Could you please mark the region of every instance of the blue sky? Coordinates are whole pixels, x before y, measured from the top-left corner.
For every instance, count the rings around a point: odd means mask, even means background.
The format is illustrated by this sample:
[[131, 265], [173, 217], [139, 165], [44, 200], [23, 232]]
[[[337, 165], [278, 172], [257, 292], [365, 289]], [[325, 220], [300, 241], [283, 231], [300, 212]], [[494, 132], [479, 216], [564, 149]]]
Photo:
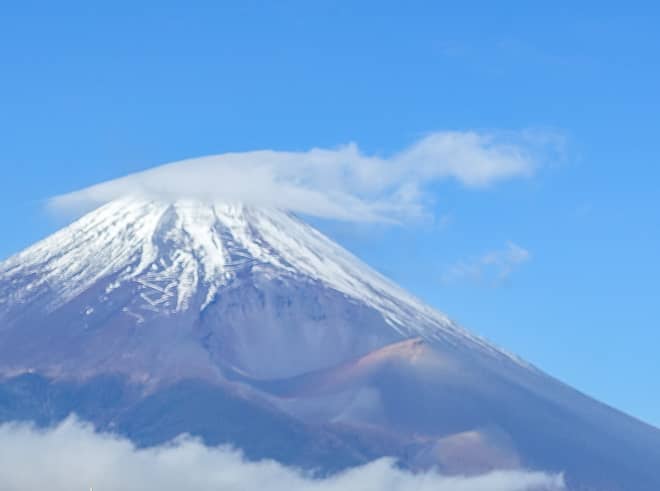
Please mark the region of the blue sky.
[[660, 208], [658, 204], [660, 105], [658, 8], [651, 3], [553, 2], [541, 7], [538, 2], [345, 2], [138, 2], [44, 2], [27, 1], [4, 6], [0, 21], [0, 133], [2, 137], [0, 196], [0, 257], [4, 258], [60, 227], [66, 219], [44, 211], [48, 198], [173, 160], [225, 152], [264, 149], [301, 151], [356, 142], [365, 154], [389, 156], [433, 132], [450, 131], [505, 135], [537, 134], [552, 138], [552, 148], [541, 151], [534, 174], [475, 189], [451, 179], [432, 183], [426, 190], [434, 219], [408, 220], [402, 227], [313, 220], [314, 224], [405, 287], [470, 328], [591, 395], [660, 426], [660, 402], [658, 300], [660, 293]]

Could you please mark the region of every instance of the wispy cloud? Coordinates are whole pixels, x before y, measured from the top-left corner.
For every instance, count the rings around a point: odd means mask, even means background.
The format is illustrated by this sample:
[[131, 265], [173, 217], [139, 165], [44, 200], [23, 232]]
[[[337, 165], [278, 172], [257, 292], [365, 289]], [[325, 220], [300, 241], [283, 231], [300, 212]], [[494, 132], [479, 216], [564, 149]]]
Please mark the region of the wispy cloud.
[[507, 279], [517, 268], [531, 259], [531, 253], [524, 248], [512, 242], [507, 242], [504, 248], [487, 252], [480, 256], [469, 259], [462, 260], [449, 267], [443, 276], [444, 283], [453, 283], [463, 281], [468, 281], [490, 285], [496, 285]]
[[470, 188], [483, 188], [504, 180], [532, 175], [538, 167], [547, 148], [554, 145], [553, 140], [528, 131], [516, 133], [432, 132], [400, 152], [388, 157], [364, 154], [355, 143], [332, 149], [315, 148], [301, 153], [269, 150], [224, 154], [172, 163], [52, 198], [51, 205], [59, 209], [87, 209], [126, 195], [141, 195], [167, 200], [187, 198], [236, 202], [281, 208], [310, 215], [352, 221], [397, 221], [426, 214], [429, 198], [427, 191], [428, 186], [439, 181], [453, 179]]
[[286, 467], [272, 461], [246, 462], [238, 452], [227, 448], [209, 448], [192, 439], [182, 439], [164, 446], [148, 449], [137, 449], [128, 441], [111, 435], [95, 433], [92, 428], [70, 418], [56, 428], [44, 431], [22, 424], [6, 424], [0, 427], [0, 473], [3, 491], [31, 491], [37, 489], [47, 489], [51, 491], [66, 491], [88, 489], [91, 485], [96, 490], [149, 491], [212, 490], [235, 491], [249, 489], [268, 489], [274, 491], [530, 491], [556, 491], [564, 489], [562, 476], [537, 472], [513, 471], [491, 473], [474, 477], [445, 477], [435, 472], [413, 474], [397, 469], [389, 459], [383, 459], [330, 478], [316, 479], [298, 470]]

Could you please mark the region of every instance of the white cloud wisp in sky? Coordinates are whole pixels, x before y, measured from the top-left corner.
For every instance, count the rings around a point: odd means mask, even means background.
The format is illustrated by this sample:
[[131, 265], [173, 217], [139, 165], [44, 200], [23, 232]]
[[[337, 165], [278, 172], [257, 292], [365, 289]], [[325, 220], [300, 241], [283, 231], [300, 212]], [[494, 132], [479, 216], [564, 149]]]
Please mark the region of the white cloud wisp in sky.
[[266, 150], [216, 155], [167, 164], [52, 198], [49, 204], [56, 209], [85, 210], [126, 195], [135, 195], [167, 200], [192, 199], [245, 203], [250, 205], [276, 207], [304, 214], [341, 220], [394, 222], [426, 214], [427, 201], [426, 188], [436, 182], [453, 178], [469, 188], [481, 188], [504, 180], [532, 175], [539, 164], [539, 140], [547, 147], [547, 142], [524, 133], [509, 135], [454, 131], [431, 133], [402, 151], [387, 158], [366, 155], [353, 143], [333, 149], [316, 148], [302, 152], [290, 152]]
[[93, 486], [96, 491], [203, 491], [232, 491], [266, 489], [273, 491], [556, 491], [564, 489], [562, 476], [536, 472], [514, 471], [494, 472], [476, 477], [447, 477], [434, 472], [414, 474], [397, 469], [389, 459], [383, 459], [332, 477], [318, 479], [272, 461], [246, 462], [237, 451], [225, 447], [207, 448], [196, 440], [183, 438], [169, 444], [149, 449], [137, 449], [128, 441], [111, 435], [95, 433], [91, 427], [71, 418], [50, 430], [38, 430], [28, 424], [5, 424], [0, 427], [0, 473], [3, 491], [30, 491], [41, 489], [52, 491], [86, 490]]
[[445, 283], [453, 283], [465, 280], [478, 283], [484, 283], [490, 285], [497, 285], [509, 278], [513, 271], [531, 259], [531, 253], [526, 249], [512, 242], [507, 242], [504, 248], [490, 251], [478, 257], [466, 260], [462, 260], [452, 265], [444, 274], [443, 279]]

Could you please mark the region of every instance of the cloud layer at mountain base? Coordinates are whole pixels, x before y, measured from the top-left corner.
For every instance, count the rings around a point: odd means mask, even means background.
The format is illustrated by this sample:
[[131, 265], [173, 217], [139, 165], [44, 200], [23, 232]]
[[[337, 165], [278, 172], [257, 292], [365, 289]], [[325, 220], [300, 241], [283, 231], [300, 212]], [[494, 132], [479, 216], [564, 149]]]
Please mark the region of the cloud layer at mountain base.
[[149, 449], [136, 449], [129, 441], [107, 434], [95, 433], [92, 427], [70, 418], [54, 428], [41, 430], [26, 424], [5, 424], [0, 427], [0, 479], [3, 491], [32, 491], [39, 488], [54, 491], [86, 490], [92, 485], [96, 491], [148, 491], [213, 490], [234, 491], [250, 489], [268, 489], [272, 491], [498, 491], [556, 491], [564, 489], [562, 477], [543, 473], [515, 471], [497, 472], [475, 477], [445, 477], [433, 472], [413, 474], [396, 469], [391, 460], [383, 459], [329, 478], [318, 479], [272, 461], [246, 462], [240, 453], [229, 448], [210, 448], [193, 439], [181, 438], [170, 444]]
[[266, 150], [216, 155], [167, 164], [52, 198], [49, 203], [56, 209], [83, 211], [128, 195], [140, 195], [169, 201], [187, 199], [244, 203], [250, 205], [275, 207], [314, 216], [351, 221], [393, 222], [428, 215], [429, 186], [444, 180], [454, 180], [470, 188], [482, 188], [504, 180], [532, 175], [546, 156], [559, 147], [558, 138], [540, 133], [490, 133], [448, 131], [431, 133], [399, 152], [387, 157], [365, 154], [354, 143], [331, 149], [316, 148], [306, 151], [284, 151]]

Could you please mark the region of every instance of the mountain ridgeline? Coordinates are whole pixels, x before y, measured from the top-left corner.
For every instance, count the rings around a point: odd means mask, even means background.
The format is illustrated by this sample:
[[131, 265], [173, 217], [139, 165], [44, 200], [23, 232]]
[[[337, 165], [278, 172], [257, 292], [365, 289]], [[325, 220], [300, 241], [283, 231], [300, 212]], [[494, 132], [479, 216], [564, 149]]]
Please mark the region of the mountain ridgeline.
[[307, 224], [286, 212], [231, 204], [211, 204], [183, 200], [173, 203], [129, 198], [113, 201], [0, 264], [0, 421], [31, 420], [46, 427], [74, 413], [103, 430], [124, 434], [141, 447], [163, 443], [184, 432], [199, 436], [209, 445], [231, 443], [252, 459], [269, 458], [328, 474], [384, 456], [394, 456], [402, 466], [418, 471], [434, 467], [448, 473], [477, 473], [495, 469], [534, 469], [565, 474], [568, 490], [653, 491], [660, 489], [660, 431], [583, 395], [467, 331], [401, 289]]

